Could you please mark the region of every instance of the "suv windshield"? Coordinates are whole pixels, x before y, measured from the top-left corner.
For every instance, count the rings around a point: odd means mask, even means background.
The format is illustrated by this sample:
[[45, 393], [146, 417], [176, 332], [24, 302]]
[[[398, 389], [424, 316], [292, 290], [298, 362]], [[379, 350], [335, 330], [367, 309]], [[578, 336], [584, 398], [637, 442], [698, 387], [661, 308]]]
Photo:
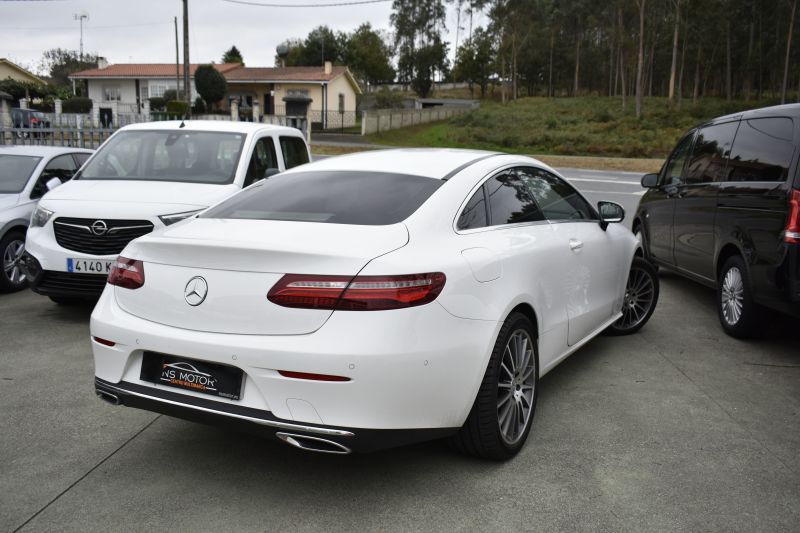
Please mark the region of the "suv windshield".
[[153, 131], [124, 131], [117, 134], [102, 148], [80, 173], [80, 179], [140, 180], [221, 184], [232, 183], [244, 140], [246, 135], [238, 133], [167, 130]]
[[24, 189], [26, 184], [32, 173], [41, 159], [41, 157], [0, 154], [0, 194], [15, 194], [20, 192]]
[[276, 220], [364, 225], [387, 225], [397, 223], [407, 218], [415, 211], [445, 182], [437, 179], [412, 175], [374, 172], [339, 171], [316, 171], [273, 176], [205, 212], [200, 218]]

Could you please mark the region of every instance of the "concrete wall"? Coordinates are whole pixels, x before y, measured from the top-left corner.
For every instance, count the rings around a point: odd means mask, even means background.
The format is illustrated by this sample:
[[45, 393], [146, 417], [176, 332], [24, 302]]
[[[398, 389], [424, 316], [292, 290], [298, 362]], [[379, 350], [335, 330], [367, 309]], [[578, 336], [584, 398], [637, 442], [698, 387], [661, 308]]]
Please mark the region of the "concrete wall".
[[389, 110], [365, 111], [362, 115], [362, 136], [407, 127], [414, 125], [446, 120], [470, 111], [464, 108], [437, 107], [423, 110]]

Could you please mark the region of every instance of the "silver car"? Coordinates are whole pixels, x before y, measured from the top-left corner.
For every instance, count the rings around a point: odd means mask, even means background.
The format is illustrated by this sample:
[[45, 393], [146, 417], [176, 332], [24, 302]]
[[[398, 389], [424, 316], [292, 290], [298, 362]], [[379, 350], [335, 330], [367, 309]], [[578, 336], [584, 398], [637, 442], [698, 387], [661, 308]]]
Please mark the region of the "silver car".
[[35, 146], [2, 146], [0, 150], [0, 256], [2, 260], [2, 269], [0, 269], [0, 292], [10, 292], [22, 289], [26, 286], [26, 279], [19, 267], [19, 261], [24, 250], [25, 236], [31, 216], [40, 198], [52, 188], [70, 179], [89, 157], [93, 151], [79, 148]]

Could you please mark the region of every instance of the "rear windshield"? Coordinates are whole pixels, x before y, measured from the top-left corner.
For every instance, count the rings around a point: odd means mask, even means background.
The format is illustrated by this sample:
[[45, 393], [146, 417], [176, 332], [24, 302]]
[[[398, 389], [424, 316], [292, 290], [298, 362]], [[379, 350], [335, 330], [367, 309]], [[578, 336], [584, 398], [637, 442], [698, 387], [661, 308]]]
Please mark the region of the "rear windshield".
[[32, 173], [41, 159], [41, 157], [0, 154], [0, 194], [15, 194], [21, 192], [25, 187]]
[[416, 211], [445, 181], [420, 176], [388, 173], [341, 171], [318, 171], [312, 172], [292, 173], [274, 176], [205, 212], [201, 218], [277, 220], [363, 225], [390, 225], [404, 220]]
[[159, 131], [124, 131], [115, 135], [82, 170], [80, 179], [138, 180], [224, 184], [232, 183], [241, 152], [245, 135], [240, 133], [163, 130]]

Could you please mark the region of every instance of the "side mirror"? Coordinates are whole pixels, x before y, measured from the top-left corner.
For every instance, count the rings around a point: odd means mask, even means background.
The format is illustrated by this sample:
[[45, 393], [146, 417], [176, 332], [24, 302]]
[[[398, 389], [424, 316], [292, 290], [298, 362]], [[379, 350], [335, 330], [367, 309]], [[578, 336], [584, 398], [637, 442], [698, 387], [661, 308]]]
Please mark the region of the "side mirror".
[[62, 180], [57, 177], [53, 177], [45, 183], [48, 192], [62, 185]]
[[604, 231], [610, 223], [619, 223], [623, 221], [625, 216], [625, 212], [623, 207], [617, 203], [605, 201], [600, 201], [598, 204], [598, 209], [600, 216], [601, 226]]
[[658, 188], [658, 173], [651, 173], [643, 176], [641, 182], [642, 187], [647, 188]]
[[261, 179], [266, 179], [270, 177], [278, 174], [282, 171], [276, 168], [269, 168], [264, 171], [263, 178]]

